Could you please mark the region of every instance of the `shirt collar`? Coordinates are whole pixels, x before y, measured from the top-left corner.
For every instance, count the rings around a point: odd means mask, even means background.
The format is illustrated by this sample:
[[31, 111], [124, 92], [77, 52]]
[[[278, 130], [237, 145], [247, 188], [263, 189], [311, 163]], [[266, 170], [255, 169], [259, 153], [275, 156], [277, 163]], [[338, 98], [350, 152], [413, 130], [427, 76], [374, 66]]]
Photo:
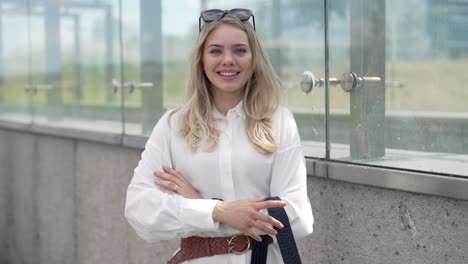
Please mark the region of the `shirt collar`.
[[[235, 113], [236, 115], [244, 120], [245, 120], [246, 115], [245, 114], [243, 106], [243, 101], [240, 101], [236, 106], [228, 111], [227, 115], [228, 115], [229, 117], [230, 113]], [[224, 116], [213, 104], [212, 117], [215, 119], [224, 119], [224, 120], [228, 117]]]

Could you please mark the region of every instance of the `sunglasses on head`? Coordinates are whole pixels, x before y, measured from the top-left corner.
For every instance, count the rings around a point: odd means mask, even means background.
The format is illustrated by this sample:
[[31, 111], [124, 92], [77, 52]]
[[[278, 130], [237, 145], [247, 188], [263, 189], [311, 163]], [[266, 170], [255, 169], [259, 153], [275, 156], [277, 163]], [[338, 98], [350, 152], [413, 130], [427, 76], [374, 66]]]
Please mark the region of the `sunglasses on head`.
[[201, 30], [201, 21], [202, 19], [205, 23], [207, 22], [211, 22], [219, 20], [223, 18], [227, 14], [231, 15], [235, 17], [241, 21], [248, 21], [250, 17], [252, 17], [254, 30], [255, 30], [255, 19], [253, 14], [251, 10], [247, 9], [239, 8], [229, 10], [213, 9], [206, 10], [201, 12], [199, 19], [199, 33]]

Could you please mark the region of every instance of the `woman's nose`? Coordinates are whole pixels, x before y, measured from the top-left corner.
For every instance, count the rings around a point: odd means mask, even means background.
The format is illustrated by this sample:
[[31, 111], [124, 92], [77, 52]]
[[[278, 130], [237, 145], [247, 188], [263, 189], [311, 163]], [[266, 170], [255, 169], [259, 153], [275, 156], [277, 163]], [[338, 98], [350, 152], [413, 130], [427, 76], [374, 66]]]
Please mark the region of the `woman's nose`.
[[235, 61], [231, 53], [229, 52], [225, 52], [224, 54], [223, 61], [223, 65], [232, 65], [236, 62]]

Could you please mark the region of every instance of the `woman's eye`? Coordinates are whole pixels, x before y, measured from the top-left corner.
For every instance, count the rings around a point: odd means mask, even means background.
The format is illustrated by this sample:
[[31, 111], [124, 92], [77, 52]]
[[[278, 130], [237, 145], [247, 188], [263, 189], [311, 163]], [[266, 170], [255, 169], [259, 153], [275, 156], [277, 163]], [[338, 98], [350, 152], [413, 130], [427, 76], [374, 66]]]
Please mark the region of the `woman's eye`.
[[209, 50], [209, 53], [212, 54], [216, 55], [221, 54], [221, 50], [219, 49], [213, 49]]
[[243, 55], [243, 54], [247, 53], [247, 49], [243, 48], [238, 48], [240, 49], [236, 49], [235, 52], [235, 53], [239, 55]]

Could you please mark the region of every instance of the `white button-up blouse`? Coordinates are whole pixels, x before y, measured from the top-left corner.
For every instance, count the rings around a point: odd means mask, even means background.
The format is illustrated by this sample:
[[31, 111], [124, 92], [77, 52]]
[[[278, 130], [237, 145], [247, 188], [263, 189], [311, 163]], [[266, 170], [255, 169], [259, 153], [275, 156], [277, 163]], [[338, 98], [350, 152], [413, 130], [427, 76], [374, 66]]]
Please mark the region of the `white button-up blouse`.
[[[212, 212], [217, 202], [214, 198], [219, 198], [226, 201], [255, 198], [262, 196], [277, 196], [287, 202], [286, 211], [296, 240], [312, 233], [313, 219], [312, 212], [307, 192], [305, 161], [296, 124], [292, 114], [287, 108], [279, 107], [273, 119], [273, 126], [279, 148], [275, 153], [267, 155], [257, 152], [246, 136], [245, 130], [246, 126], [245, 115], [241, 102], [224, 116], [218, 112], [213, 113], [213, 122], [221, 132], [217, 148], [211, 152], [198, 151], [194, 154], [179, 135], [181, 112], [174, 113], [168, 123], [168, 112], [157, 123], [146, 145], [127, 191], [125, 216], [138, 235], [149, 242], [174, 239], [194, 235], [216, 237], [236, 234], [240, 231], [213, 221]], [[187, 178], [200, 193], [203, 199], [189, 199], [176, 195], [172, 195], [161, 192], [155, 184], [154, 170], [162, 171], [163, 165], [174, 168]], [[228, 254], [190, 260], [185, 262], [194, 264], [227, 263], [245, 264], [250, 263], [251, 250], [242, 255]], [[269, 263], [283, 263], [279, 248], [275, 238], [274, 244], [270, 245], [267, 259]]]

